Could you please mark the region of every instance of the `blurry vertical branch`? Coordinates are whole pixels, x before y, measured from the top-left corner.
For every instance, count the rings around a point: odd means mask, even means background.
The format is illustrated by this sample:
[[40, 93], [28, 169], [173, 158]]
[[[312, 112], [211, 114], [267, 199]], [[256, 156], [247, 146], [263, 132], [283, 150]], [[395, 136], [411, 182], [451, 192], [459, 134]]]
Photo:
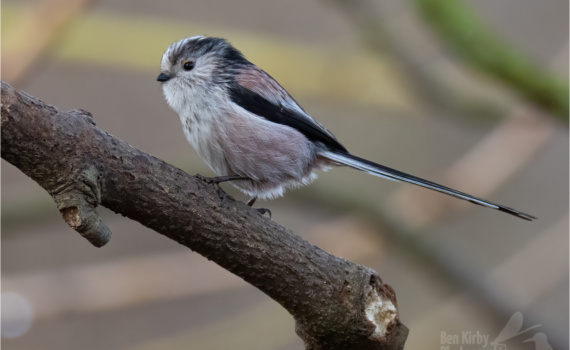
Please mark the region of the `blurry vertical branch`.
[[3, 55], [4, 65], [11, 68], [3, 71], [3, 78], [13, 84], [21, 83], [36, 68], [36, 64], [45, 55], [64, 32], [73, 19], [79, 16], [94, 0], [41, 0], [34, 2], [33, 6], [27, 6], [25, 11], [16, 21], [3, 42]]
[[[464, 62], [500, 80], [531, 102], [541, 107], [563, 122], [568, 123], [569, 105], [569, 90], [567, 78], [552, 76], [547, 70], [537, 66], [520, 52], [501, 39], [484, 25], [462, 0], [415, 0], [414, 3], [419, 12], [443, 42], [453, 49]], [[446, 87], [434, 76], [422, 67], [422, 57], [410, 48], [410, 43], [397, 42], [406, 38], [398, 32], [398, 28], [390, 28], [389, 21], [373, 0], [330, 0], [331, 3], [337, 5], [346, 16], [353, 21], [369, 48], [373, 50], [383, 50], [387, 48], [395, 54], [400, 64], [404, 65], [406, 70], [414, 72], [412, 84], [420, 84], [421, 93], [446, 108], [455, 110], [464, 116], [468, 110], [463, 106], [458, 106], [455, 100], [464, 98], [460, 93]]]
[[530, 101], [551, 112], [562, 121], [568, 123], [569, 105], [569, 88], [567, 78], [557, 78], [536, 66], [522, 54], [498, 38], [495, 34], [488, 30], [461, 0], [452, 1], [444, 0], [416, 0], [417, 8], [445, 42], [450, 46], [467, 62], [479, 69], [501, 80]]
[[400, 322], [395, 293], [373, 270], [333, 256], [310, 244], [291, 232], [230, 197], [221, 198], [217, 188], [137, 149], [97, 128], [90, 114], [81, 110], [61, 111], [2, 82], [2, 157], [33, 179], [52, 196], [65, 221], [95, 246], [103, 246], [110, 238], [110, 232], [94, 210], [99, 204], [134, 220], [176, 241], [215, 262], [261, 290], [288, 310], [295, 317], [297, 334], [304, 340], [307, 349], [403, 349], [408, 329]]

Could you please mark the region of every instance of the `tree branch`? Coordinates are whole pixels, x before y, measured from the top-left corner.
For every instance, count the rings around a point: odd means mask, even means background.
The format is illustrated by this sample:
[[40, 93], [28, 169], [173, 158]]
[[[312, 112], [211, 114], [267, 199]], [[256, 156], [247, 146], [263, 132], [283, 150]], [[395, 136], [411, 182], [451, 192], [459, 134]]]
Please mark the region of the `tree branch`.
[[501, 80], [530, 101], [553, 113], [560, 120], [568, 124], [569, 104], [569, 87], [566, 77], [553, 76], [542, 68], [534, 64], [521, 53], [504, 42], [484, 26], [464, 1], [431, 0], [415, 0], [416, 5], [420, 12], [447, 44], [455, 49], [456, 53], [473, 66]]
[[65, 221], [95, 246], [103, 246], [110, 238], [110, 231], [103, 223], [94, 208], [99, 204], [136, 221], [188, 247], [230, 271], [261, 290], [288, 310], [296, 320], [296, 332], [304, 341], [307, 349], [403, 349], [408, 330], [400, 321], [394, 292], [373, 270], [333, 256], [314, 246], [233, 198], [219, 195], [219, 189], [137, 149], [97, 128], [90, 114], [83, 110], [62, 111], [2, 82], [2, 157], [40, 184], [53, 198]]

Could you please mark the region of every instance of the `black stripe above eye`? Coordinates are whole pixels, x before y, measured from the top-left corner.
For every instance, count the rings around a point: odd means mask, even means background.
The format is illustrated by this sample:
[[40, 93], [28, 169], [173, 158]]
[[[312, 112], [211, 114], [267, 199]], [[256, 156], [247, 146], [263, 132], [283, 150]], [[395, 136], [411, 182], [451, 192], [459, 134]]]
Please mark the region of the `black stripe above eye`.
[[275, 123], [289, 126], [299, 131], [311, 141], [320, 142], [330, 150], [341, 151], [339, 152], [348, 153], [345, 147], [332, 137], [321, 127], [303, 115], [297, 112], [287, 108], [273, 104], [262, 96], [236, 83], [228, 89], [232, 100], [232, 101], [250, 112]]

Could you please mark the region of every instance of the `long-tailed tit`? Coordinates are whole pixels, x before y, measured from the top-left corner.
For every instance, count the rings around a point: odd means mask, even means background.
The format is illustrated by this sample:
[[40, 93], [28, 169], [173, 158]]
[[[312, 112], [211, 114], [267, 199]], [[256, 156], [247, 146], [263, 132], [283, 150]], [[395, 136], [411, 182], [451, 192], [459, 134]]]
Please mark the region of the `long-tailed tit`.
[[256, 198], [273, 198], [283, 195], [285, 189], [308, 184], [316, 178], [315, 170], [336, 166], [347, 166], [387, 179], [411, 183], [480, 205], [502, 211], [526, 220], [533, 220], [535, 217], [390, 168], [350, 154], [335, 136], [305, 112], [279, 83], [254, 64], [250, 62], [236, 49], [224, 39], [195, 36], [171, 44], [162, 56], [160, 74], [156, 80], [162, 82], [163, 92], [168, 104], [180, 117], [186, 137], [200, 156], [222, 180], [230, 180], [233, 185], [253, 198], [247, 204], [252, 205]]

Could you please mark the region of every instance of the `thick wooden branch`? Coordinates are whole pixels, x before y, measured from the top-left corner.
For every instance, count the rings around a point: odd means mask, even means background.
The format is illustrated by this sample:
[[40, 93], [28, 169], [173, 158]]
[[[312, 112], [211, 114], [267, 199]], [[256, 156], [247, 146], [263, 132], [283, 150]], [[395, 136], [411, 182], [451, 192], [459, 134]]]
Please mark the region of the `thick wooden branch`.
[[110, 232], [94, 209], [99, 204], [136, 221], [186, 246], [220, 265], [261, 290], [288, 310], [295, 317], [297, 334], [304, 340], [307, 349], [403, 349], [408, 330], [399, 320], [395, 293], [373, 270], [333, 256], [316, 247], [231, 197], [220, 196], [221, 190], [137, 149], [97, 128], [90, 114], [82, 110], [62, 111], [2, 82], [2, 157], [33, 179], [51, 194], [66, 222], [96, 246], [103, 246], [110, 238]]

